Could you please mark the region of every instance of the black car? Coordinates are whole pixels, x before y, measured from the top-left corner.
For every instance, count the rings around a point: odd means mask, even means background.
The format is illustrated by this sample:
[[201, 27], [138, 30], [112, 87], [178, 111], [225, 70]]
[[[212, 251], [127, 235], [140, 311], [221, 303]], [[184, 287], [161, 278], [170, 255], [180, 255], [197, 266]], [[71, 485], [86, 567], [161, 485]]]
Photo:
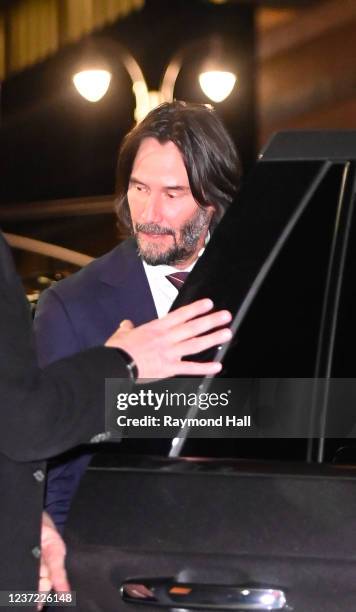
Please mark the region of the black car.
[[[356, 457], [354, 436], [356, 413], [354, 398], [356, 302], [356, 235], [355, 202], [356, 132], [298, 132], [277, 134], [265, 149], [237, 201], [226, 214], [173, 306], [177, 307], [199, 297], [213, 297], [216, 308], [226, 307], [234, 311], [234, 337], [228, 349], [217, 349], [215, 358], [224, 361], [222, 378], [239, 380], [253, 424], [252, 434], [228, 438], [195, 439], [191, 431], [176, 431], [174, 446], [170, 440], [145, 442], [152, 455], [125, 456], [123, 451], [132, 449], [132, 441], [123, 441], [119, 453], [112, 449], [98, 455], [83, 479], [72, 508], [66, 532], [70, 578], [77, 595], [77, 608], [84, 611], [169, 610], [293, 610], [297, 612], [350, 612], [356, 609]], [[162, 450], [164, 444], [170, 457], [152, 456], [155, 445]], [[205, 379], [196, 384], [208, 391], [214, 381]]]

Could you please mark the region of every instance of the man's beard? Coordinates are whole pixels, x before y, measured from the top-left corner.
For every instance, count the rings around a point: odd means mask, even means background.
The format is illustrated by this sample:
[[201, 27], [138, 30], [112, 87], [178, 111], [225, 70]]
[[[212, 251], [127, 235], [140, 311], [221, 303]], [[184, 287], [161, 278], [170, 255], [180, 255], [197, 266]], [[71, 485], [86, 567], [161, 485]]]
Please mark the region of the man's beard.
[[[146, 263], [152, 265], [175, 265], [183, 263], [191, 257], [195, 253], [200, 238], [203, 232], [208, 229], [210, 221], [210, 212], [206, 209], [200, 207], [190, 220], [181, 227], [179, 231], [179, 238], [177, 239], [175, 231], [170, 228], [163, 227], [155, 223], [142, 224], [138, 223], [135, 226], [135, 235], [138, 245], [138, 250], [139, 254]], [[152, 244], [144, 245], [140, 244], [139, 232], [158, 235], [171, 235], [174, 241], [172, 246], [162, 252], [160, 245]]]

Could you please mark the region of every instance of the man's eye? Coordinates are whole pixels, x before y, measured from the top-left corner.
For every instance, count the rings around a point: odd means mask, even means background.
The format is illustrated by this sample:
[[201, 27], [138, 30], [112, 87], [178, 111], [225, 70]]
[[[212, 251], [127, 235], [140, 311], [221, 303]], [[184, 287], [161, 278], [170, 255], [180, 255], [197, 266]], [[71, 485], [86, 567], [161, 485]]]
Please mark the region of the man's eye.
[[147, 190], [143, 185], [135, 184], [134, 183], [133, 188], [136, 192], [143, 193]]

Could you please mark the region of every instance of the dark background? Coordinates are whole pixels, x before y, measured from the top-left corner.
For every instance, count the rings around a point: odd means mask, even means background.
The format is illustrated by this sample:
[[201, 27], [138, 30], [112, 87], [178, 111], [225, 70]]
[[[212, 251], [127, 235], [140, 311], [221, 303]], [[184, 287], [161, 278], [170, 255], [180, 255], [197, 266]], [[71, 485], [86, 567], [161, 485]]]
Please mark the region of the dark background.
[[[166, 2], [147, 0], [145, 8], [65, 49], [51, 58], [5, 81], [2, 91], [2, 144], [3, 160], [1, 192], [2, 203], [94, 195], [114, 193], [115, 164], [118, 146], [123, 136], [133, 125], [134, 98], [131, 92], [131, 83], [120, 59], [120, 43], [129, 49], [142, 68], [150, 89], [158, 89], [163, 70], [177, 51], [185, 47], [183, 67], [176, 84], [175, 95], [177, 99], [199, 102], [209, 102], [200, 89], [196, 76], [199, 65], [206, 55], [207, 45], [203, 43], [199, 53], [189, 49], [190, 41], [205, 40], [214, 33], [220, 33], [229, 57], [239, 76], [239, 84], [227, 100], [216, 106], [241, 153], [245, 169], [250, 166], [256, 155], [256, 112], [253, 7], [233, 4], [215, 5], [199, 0], [170, 0]], [[113, 74], [112, 84], [107, 94], [99, 103], [93, 104], [80, 97], [72, 84], [71, 77], [86, 57], [99, 57], [107, 61]]]

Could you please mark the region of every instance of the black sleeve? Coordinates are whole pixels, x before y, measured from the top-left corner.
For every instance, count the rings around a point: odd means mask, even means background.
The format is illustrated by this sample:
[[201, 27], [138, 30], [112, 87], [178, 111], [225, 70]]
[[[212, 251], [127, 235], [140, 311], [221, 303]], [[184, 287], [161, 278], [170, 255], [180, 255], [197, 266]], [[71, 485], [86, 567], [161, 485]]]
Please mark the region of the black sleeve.
[[26, 461], [46, 458], [60, 453], [75, 445], [86, 442], [105, 430], [105, 378], [126, 378], [126, 366], [115, 349], [97, 347], [59, 361], [42, 370], [37, 365], [29, 308], [19, 279], [14, 269], [12, 259], [4, 239], [0, 234], [0, 398], [1, 402], [0, 417], [0, 451], [16, 460]]

